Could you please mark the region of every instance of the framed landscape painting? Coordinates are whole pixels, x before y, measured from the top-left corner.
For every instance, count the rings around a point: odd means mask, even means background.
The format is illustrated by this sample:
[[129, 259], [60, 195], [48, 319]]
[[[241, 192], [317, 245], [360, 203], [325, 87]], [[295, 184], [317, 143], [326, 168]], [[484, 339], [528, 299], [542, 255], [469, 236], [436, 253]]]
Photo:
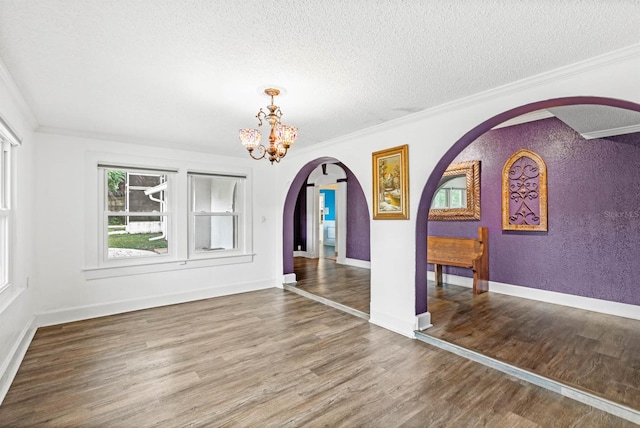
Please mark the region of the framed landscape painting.
[[373, 189], [373, 219], [409, 219], [409, 202], [408, 189], [409, 185], [408, 168], [408, 145], [396, 147], [372, 153]]

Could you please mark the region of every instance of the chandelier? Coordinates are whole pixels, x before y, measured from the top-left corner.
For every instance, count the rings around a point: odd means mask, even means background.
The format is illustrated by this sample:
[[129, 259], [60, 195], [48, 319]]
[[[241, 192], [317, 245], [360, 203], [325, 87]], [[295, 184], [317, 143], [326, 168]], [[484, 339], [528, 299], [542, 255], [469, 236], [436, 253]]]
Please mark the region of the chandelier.
[[279, 106], [274, 104], [274, 97], [280, 94], [280, 89], [268, 88], [264, 90], [266, 95], [271, 97], [271, 103], [267, 106], [269, 113], [265, 113], [261, 107], [256, 117], [258, 120], [258, 126], [262, 126], [263, 120], [267, 121], [270, 126], [269, 144], [267, 148], [260, 142], [262, 135], [258, 129], [239, 129], [239, 140], [248, 151], [250, 156], [254, 159], [259, 160], [265, 158], [268, 154], [268, 159], [271, 163], [280, 161], [286, 154], [289, 147], [296, 141], [298, 128], [282, 124], [280, 120], [282, 113]]

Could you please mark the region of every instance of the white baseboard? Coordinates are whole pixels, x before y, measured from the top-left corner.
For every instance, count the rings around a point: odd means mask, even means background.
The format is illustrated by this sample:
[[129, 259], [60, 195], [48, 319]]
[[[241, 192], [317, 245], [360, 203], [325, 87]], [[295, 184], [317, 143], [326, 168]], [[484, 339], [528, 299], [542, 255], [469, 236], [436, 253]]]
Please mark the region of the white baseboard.
[[290, 273], [288, 274], [284, 274], [282, 278], [282, 284], [294, 284], [297, 282], [297, 278], [295, 273]]
[[318, 258], [318, 255], [316, 253], [305, 251], [294, 251], [293, 255], [295, 256], [293, 257], [315, 258]]
[[431, 316], [430, 312], [425, 312], [418, 315], [416, 315], [416, 319], [415, 323], [414, 330], [422, 331], [427, 329], [433, 326], [431, 322]]
[[[473, 278], [466, 277], [454, 275], [443, 273], [442, 277], [444, 283], [456, 285], [469, 288], [473, 288]], [[435, 282], [435, 273], [432, 271], [427, 271], [427, 279]], [[490, 288], [490, 292], [494, 290]], [[492, 282], [489, 283], [491, 286]]]
[[339, 264], [347, 265], [357, 267], [369, 269], [371, 268], [371, 264], [370, 261], [358, 260], [360, 259], [344, 258], [338, 257], [336, 261]]
[[377, 311], [372, 308], [370, 310], [370, 322], [378, 326], [402, 335], [411, 338], [415, 338], [414, 329], [415, 328], [414, 321], [405, 321], [380, 311]]
[[36, 326], [42, 326], [54, 325], [116, 314], [139, 310], [211, 298], [271, 288], [277, 285], [275, 280], [262, 280], [235, 284], [221, 287], [213, 287], [155, 296], [97, 304], [38, 313], [36, 315]]
[[24, 327], [14, 344], [7, 359], [0, 369], [0, 405], [1, 405], [16, 375], [24, 357], [37, 329], [35, 317], [32, 317], [31, 321]]
[[[489, 292], [502, 294], [555, 304], [596, 312], [627, 318], [640, 320], [640, 306], [591, 298], [544, 290], [537, 289], [521, 286], [491, 281], [489, 283]], [[473, 278], [458, 276], [459, 275], [443, 274], [443, 282], [464, 287], [472, 288]], [[431, 280], [435, 280], [435, 273], [428, 270], [427, 279]]]

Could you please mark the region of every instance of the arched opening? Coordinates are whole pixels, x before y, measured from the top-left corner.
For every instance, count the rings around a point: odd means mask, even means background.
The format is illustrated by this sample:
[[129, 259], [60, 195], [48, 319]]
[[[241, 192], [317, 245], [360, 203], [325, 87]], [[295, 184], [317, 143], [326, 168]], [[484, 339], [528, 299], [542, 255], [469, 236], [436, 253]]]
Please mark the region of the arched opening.
[[485, 121], [469, 131], [452, 146], [440, 160], [429, 177], [421, 195], [417, 212], [416, 239], [415, 309], [416, 314], [427, 312], [427, 251], [428, 217], [432, 199], [442, 176], [449, 164], [468, 146], [482, 135], [496, 126], [511, 119], [538, 110], [547, 109], [555, 107], [577, 105], [597, 105], [613, 107], [640, 112], [640, 105], [635, 103], [616, 99], [596, 97], [567, 97], [536, 102], [521, 106], [499, 114]]
[[[528, 112], [562, 106], [597, 105], [640, 112], [640, 105], [623, 101], [588, 97], [545, 101], [528, 105], [497, 116], [470, 131], [448, 151], [429, 178], [420, 202], [417, 226], [425, 234], [417, 239], [416, 279], [424, 273], [424, 300], [416, 302], [416, 310], [427, 309], [427, 290], [434, 327], [429, 334], [443, 341], [578, 389], [596, 393], [610, 401], [633, 407], [637, 401], [617, 385], [629, 382], [635, 375], [632, 364], [620, 358], [627, 343], [638, 343], [638, 296], [634, 281], [640, 271], [636, 262], [640, 250], [636, 244], [638, 191], [640, 184], [637, 169], [640, 158], [640, 138], [638, 133], [586, 139], [556, 116], [495, 130], [502, 122]], [[505, 227], [501, 197], [510, 168], [503, 170], [517, 154], [530, 150], [542, 156], [551, 175], [548, 185], [549, 230], [522, 230]], [[463, 285], [468, 273], [449, 269], [452, 281], [442, 287], [428, 286], [426, 256], [427, 236], [472, 237], [479, 225], [489, 229], [489, 252], [491, 261], [489, 293], [474, 297]], [[482, 218], [473, 222], [427, 220], [432, 199], [443, 172], [450, 163], [469, 162], [477, 159], [482, 170]], [[628, 311], [618, 313], [634, 320], [601, 314], [604, 306]], [[597, 374], [589, 369], [598, 366]]]
[[330, 300], [340, 305], [355, 309], [361, 317], [368, 316], [370, 299], [370, 278], [369, 271], [370, 249], [370, 218], [365, 196], [358, 180], [351, 170], [336, 159], [327, 157], [314, 160], [303, 166], [293, 180], [285, 201], [283, 220], [283, 270], [288, 283], [296, 282], [296, 288], [287, 288], [297, 292], [301, 290], [320, 296], [320, 301]]

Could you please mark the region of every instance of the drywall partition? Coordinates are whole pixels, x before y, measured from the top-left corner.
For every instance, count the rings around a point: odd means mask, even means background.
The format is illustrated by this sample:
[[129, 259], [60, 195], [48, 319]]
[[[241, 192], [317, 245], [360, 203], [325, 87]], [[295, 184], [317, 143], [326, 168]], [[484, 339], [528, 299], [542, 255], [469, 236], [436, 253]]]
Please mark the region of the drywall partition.
[[[640, 288], [635, 286], [640, 275], [640, 243], [637, 238], [640, 227], [640, 133], [597, 139], [586, 140], [575, 131], [555, 117], [489, 131], [465, 148], [453, 162], [481, 160], [481, 219], [477, 221], [428, 221], [428, 236], [474, 236], [479, 225], [489, 228], [490, 269], [492, 281], [567, 294], [636, 305], [640, 305]], [[503, 231], [501, 226], [502, 166], [508, 157], [519, 149], [530, 149], [542, 157], [547, 166], [549, 227], [547, 232], [525, 232]], [[445, 266], [445, 273], [461, 276], [471, 276], [471, 270]]]
[[[640, 102], [640, 88], [637, 84], [637, 77], [640, 73], [640, 45], [508, 85], [435, 108], [393, 120], [371, 128], [303, 149], [301, 144], [289, 154], [278, 170], [278, 187], [281, 191], [279, 207], [283, 207], [289, 186], [300, 169], [311, 160], [328, 156], [338, 159], [349, 167], [360, 180], [370, 211], [372, 186], [371, 179], [371, 152], [409, 143], [409, 178], [410, 220], [370, 220], [371, 242], [371, 322], [412, 337], [416, 322], [416, 314], [426, 313], [426, 246], [427, 226], [426, 215], [431, 197], [445, 168], [466, 145], [490, 128], [508, 119], [545, 106], [562, 105], [561, 99], [574, 97], [577, 104], [586, 100], [577, 98], [587, 94], [594, 98], [607, 98], [618, 100], [620, 105]], [[454, 147], [464, 137], [465, 141]]]

